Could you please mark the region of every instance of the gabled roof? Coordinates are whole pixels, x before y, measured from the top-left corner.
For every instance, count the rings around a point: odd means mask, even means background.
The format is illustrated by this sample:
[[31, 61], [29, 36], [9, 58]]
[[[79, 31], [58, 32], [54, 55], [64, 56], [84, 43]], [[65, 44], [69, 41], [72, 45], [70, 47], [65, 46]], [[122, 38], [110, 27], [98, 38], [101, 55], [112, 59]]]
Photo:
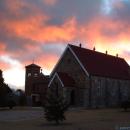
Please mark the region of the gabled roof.
[[73, 78], [66, 73], [61, 72], [57, 72], [58, 75], [65, 87], [66, 86], [73, 87], [75, 84], [75, 82]]
[[99, 76], [104, 77], [116, 78], [121, 79], [130, 79], [129, 66], [126, 61], [122, 58], [117, 57], [102, 53], [80, 47], [75, 46], [73, 45], [69, 45], [69, 46], [77, 59], [78, 59], [83, 67], [81, 68], [85, 68], [86, 71], [91, 75]]
[[49, 85], [48, 86], [49, 88], [55, 78], [56, 76], [61, 83], [63, 88], [64, 87], [74, 87], [75, 86], [75, 82], [73, 78], [66, 73], [62, 72], [57, 72], [53, 75], [52, 80], [51, 78]]
[[24, 67], [26, 67], [26, 68], [30, 67], [34, 67], [41, 68], [41, 67], [33, 63]]

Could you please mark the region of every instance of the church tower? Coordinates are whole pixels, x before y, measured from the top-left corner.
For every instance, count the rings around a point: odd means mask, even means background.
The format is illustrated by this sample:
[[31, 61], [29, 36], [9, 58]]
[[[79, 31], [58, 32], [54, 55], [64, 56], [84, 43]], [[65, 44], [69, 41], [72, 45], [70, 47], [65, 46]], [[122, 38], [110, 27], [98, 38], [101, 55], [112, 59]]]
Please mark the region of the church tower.
[[40, 69], [41, 67], [33, 63], [34, 64], [31, 64], [27, 66], [25, 66], [25, 90], [26, 96], [31, 96], [33, 87], [33, 83], [35, 82], [35, 79], [36, 81], [40, 74]]

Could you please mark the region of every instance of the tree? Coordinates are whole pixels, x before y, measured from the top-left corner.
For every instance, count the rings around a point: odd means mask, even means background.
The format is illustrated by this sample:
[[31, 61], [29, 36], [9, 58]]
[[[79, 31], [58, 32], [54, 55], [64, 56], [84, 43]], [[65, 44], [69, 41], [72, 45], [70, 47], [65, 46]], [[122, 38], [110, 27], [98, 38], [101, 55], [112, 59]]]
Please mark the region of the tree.
[[0, 107], [5, 107], [7, 106], [11, 108], [14, 106], [13, 100], [12, 102], [10, 95], [12, 94], [12, 91], [9, 86], [5, 83], [4, 84], [4, 80], [1, 69], [0, 71]]
[[68, 109], [69, 105], [68, 103], [63, 96], [60, 96], [51, 91], [51, 92], [48, 93], [47, 99], [45, 105], [44, 104], [45, 117], [47, 120], [48, 121], [55, 121], [55, 122], [57, 126], [60, 122], [61, 121], [65, 120], [66, 119], [64, 114], [67, 109]]
[[0, 85], [0, 106], [4, 106], [6, 103], [7, 96], [11, 91], [11, 89], [7, 86], [9, 85], [7, 85], [3, 83], [3, 84]]
[[26, 99], [25, 92], [23, 90], [19, 89], [17, 89], [16, 92], [17, 93], [18, 105], [23, 106], [27, 105], [26, 104]]
[[12, 108], [14, 105], [13, 103], [12, 105], [12, 99], [11, 101], [10, 95], [12, 94], [12, 90], [10, 88], [7, 84], [4, 83], [0, 85], [0, 107], [10, 106], [8, 107]]

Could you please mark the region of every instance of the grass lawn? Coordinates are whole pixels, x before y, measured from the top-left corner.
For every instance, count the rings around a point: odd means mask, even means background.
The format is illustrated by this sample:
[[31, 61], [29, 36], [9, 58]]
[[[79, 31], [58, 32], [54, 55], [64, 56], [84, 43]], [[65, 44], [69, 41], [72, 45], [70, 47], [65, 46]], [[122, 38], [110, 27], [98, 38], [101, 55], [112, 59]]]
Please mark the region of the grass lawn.
[[[93, 110], [71, 110], [67, 112], [66, 113], [66, 121], [65, 121], [58, 126], [56, 126], [52, 123], [48, 123], [44, 118], [44, 116], [38, 117], [31, 119], [25, 120], [11, 121], [0, 121], [0, 130], [116, 130], [116, 127], [130, 127], [130, 112], [124, 112], [123, 110], [119, 109], [95, 109]], [[34, 111], [41, 111], [41, 115], [43, 114], [42, 111], [42, 110], [37, 109]], [[25, 110], [29, 113], [30, 111], [30, 109]], [[12, 111], [16, 111], [18, 110], [14, 110]], [[22, 111], [24, 111], [23, 109]], [[0, 112], [2, 112], [1, 110]]]

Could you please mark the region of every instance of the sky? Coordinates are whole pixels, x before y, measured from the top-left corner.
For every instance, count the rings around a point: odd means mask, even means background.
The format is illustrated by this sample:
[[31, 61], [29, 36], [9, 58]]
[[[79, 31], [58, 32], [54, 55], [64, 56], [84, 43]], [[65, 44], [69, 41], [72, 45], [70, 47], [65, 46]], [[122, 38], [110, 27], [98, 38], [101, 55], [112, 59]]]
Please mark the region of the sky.
[[130, 65], [130, 4], [130, 0], [0, 0], [0, 69], [2, 69], [5, 82], [14, 88], [20, 88], [24, 89], [25, 77], [25, 66], [33, 62], [41, 66], [44, 74], [50, 74], [50, 73], [60, 57], [68, 43], [71, 44], [78, 45], [82, 42], [82, 46], [91, 50], [95, 45], [96, 51], [103, 52], [108, 51], [108, 54], [115, 55], [118, 53], [119, 57], [123, 57]]

